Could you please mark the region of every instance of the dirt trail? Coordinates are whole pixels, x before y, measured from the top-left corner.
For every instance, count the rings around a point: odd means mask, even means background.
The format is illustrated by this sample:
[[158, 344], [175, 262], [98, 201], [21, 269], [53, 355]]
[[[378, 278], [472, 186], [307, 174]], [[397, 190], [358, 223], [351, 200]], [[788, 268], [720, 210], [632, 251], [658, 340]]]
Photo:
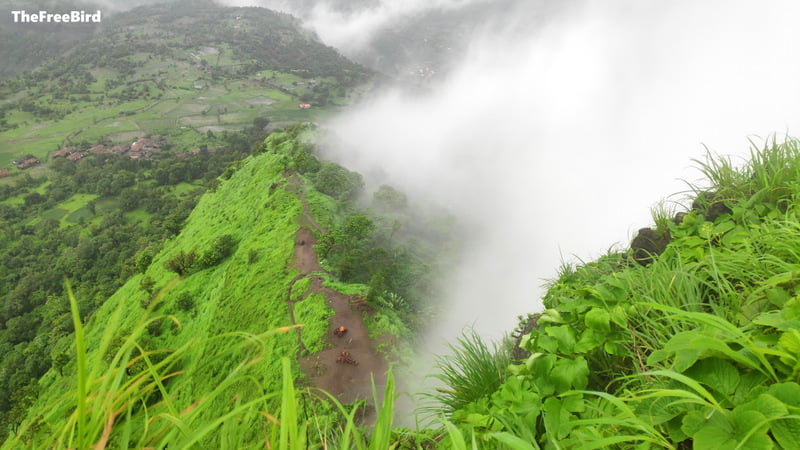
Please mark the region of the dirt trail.
[[[298, 219], [302, 224], [295, 237], [294, 267], [302, 273], [292, 282], [287, 298], [290, 314], [294, 323], [293, 306], [297, 301], [301, 301], [313, 293], [322, 293], [334, 313], [331, 319], [331, 329], [326, 341], [331, 345], [320, 352], [298, 358], [300, 365], [311, 385], [329, 392], [345, 404], [358, 399], [365, 399], [372, 404], [372, 376], [380, 393], [385, 383], [387, 364], [384, 356], [377, 352], [375, 344], [369, 337], [364, 321], [371, 309], [362, 300], [338, 292], [323, 286], [321, 278], [311, 273], [324, 271], [319, 264], [314, 247], [317, 242], [309, 226], [322, 233], [327, 232], [314, 221], [309, 212], [308, 204], [305, 198], [305, 187], [300, 179], [291, 175], [287, 188], [298, 193], [303, 205], [303, 216]], [[311, 276], [309, 291], [296, 301], [291, 301], [292, 289], [296, 282]], [[337, 358], [343, 351], [348, 351], [351, 358], [359, 364], [337, 363]], [[337, 337], [332, 330], [343, 325], [348, 330], [343, 336]], [[304, 350], [301, 339], [302, 328], [297, 328], [298, 338], [302, 350]], [[373, 415], [368, 413], [366, 421]]]

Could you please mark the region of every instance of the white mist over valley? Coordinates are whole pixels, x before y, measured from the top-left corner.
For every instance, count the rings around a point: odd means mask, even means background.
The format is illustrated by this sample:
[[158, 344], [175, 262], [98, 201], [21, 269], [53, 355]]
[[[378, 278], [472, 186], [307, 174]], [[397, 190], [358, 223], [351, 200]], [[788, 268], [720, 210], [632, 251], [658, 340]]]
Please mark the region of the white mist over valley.
[[681, 193], [700, 177], [693, 159], [704, 159], [706, 152], [746, 156], [750, 139], [757, 143], [776, 133], [778, 140], [797, 131], [800, 111], [800, 62], [793, 55], [800, 32], [791, 22], [800, 12], [800, 6], [792, 2], [583, 2], [482, 2], [478, 1], [386, 2], [342, 11], [320, 2], [309, 10], [296, 10], [324, 41], [350, 55], [358, 55], [380, 31], [409, 18], [479, 7], [485, 18], [475, 25], [456, 61], [421, 88], [389, 87], [354, 106], [327, 124], [343, 143], [334, 156], [340, 162], [367, 175], [368, 182], [393, 184], [421, 198], [432, 199], [455, 212], [467, 233], [458, 269], [446, 280], [447, 304], [431, 341], [450, 340], [472, 322], [480, 333], [497, 337], [514, 326], [516, 315], [539, 310], [543, 280], [554, 277], [561, 261], [589, 260], [613, 248], [625, 248], [637, 229], [653, 224], [649, 211], [663, 198], [668, 208], [686, 209]]

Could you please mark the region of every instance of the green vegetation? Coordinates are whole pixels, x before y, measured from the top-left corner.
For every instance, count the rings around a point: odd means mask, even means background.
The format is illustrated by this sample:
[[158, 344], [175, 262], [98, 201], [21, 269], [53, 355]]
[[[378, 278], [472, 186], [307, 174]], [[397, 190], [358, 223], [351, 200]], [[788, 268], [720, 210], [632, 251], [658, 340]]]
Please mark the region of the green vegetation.
[[332, 327], [329, 319], [332, 315], [333, 311], [326, 303], [325, 296], [320, 293], [313, 293], [303, 300], [297, 303], [294, 307], [295, 318], [298, 324], [303, 325], [302, 332], [302, 340], [308, 352], [313, 354], [323, 349], [325, 341], [325, 337], [329, 334]]
[[[88, 37], [80, 33], [81, 27], [66, 26], [84, 40], [70, 50], [44, 62], [36, 69], [5, 80], [0, 85], [0, 167], [6, 167], [17, 157], [28, 154], [44, 159], [48, 154], [67, 145], [84, 150], [98, 143], [126, 145], [144, 136], [164, 136], [173, 150], [186, 151], [204, 146], [214, 149], [222, 144], [219, 134], [243, 130], [257, 118], [266, 118], [260, 126], [319, 120], [346, 103], [357, 87], [367, 82], [371, 75], [366, 69], [352, 63], [302, 30], [294, 17], [261, 8], [233, 8], [219, 6], [210, 1], [183, 1], [141, 7], [105, 18], [96, 33]], [[19, 46], [24, 48], [46, 39], [50, 33], [40, 33], [41, 37]], [[0, 35], [8, 29], [13, 35], [17, 26], [0, 27]], [[299, 109], [299, 103], [311, 103], [312, 109]], [[67, 36], [65, 42], [75, 43]]]
[[[231, 162], [247, 154], [248, 144], [243, 151], [202, 153], [181, 160], [168, 153], [154, 159], [135, 161], [125, 158], [107, 158], [102, 155], [89, 156], [77, 163], [61, 159], [55, 160], [48, 169], [38, 170], [34, 177], [27, 173], [13, 178], [14, 183], [0, 185], [0, 219], [3, 225], [0, 243], [0, 286], [2, 290], [0, 314], [0, 424], [0, 432], [14, 428], [21, 419], [21, 412], [38, 394], [37, 380], [49, 369], [63, 371], [69, 359], [72, 328], [66, 294], [62, 285], [62, 277], [69, 277], [78, 298], [82, 318], [90, 317], [129, 277], [146, 270], [163, 241], [177, 234], [202, 193]], [[211, 244], [204, 261], [209, 264], [225, 253], [226, 242], [222, 240]], [[152, 278], [148, 277], [139, 282], [142, 289], [152, 295], [156, 287]], [[142, 304], [150, 304], [149, 296]]]
[[[222, 176], [228, 178], [202, 197], [177, 234], [162, 243], [151, 241], [128, 256], [129, 280], [109, 298], [86, 312], [80, 306], [80, 296], [63, 293], [74, 304], [72, 326], [60, 336], [60, 359], [41, 378], [21, 387], [11, 386], [12, 409], [5, 415], [12, 446], [85, 446], [88, 442], [114, 446], [179, 446], [194, 442], [204, 446], [241, 446], [245, 443], [289, 439], [294, 449], [322, 439], [346, 439], [363, 444], [367, 441], [358, 423], [365, 406], [357, 404], [346, 408], [335, 402], [319, 401], [319, 394], [307, 389], [298, 394], [287, 380], [303, 382], [298, 360], [301, 349], [293, 328], [300, 325], [302, 346], [312, 354], [324, 348], [330, 334], [332, 310], [321, 293], [308, 293], [312, 278], [299, 279], [293, 260], [296, 232], [304, 215], [303, 194], [323, 195], [292, 180], [293, 152], [312, 150], [300, 144], [304, 127], [293, 127], [288, 132], [270, 135], [259, 154], [229, 167]], [[305, 399], [285, 420], [301, 423], [296, 430], [276, 426], [276, 419], [286, 412], [286, 398], [298, 401], [298, 395]], [[388, 329], [401, 329], [397, 316], [387, 316], [376, 303], [375, 322]], [[337, 282], [344, 292], [365, 292], [365, 287]], [[357, 211], [351, 202], [336, 209], [347, 218]], [[383, 417], [391, 410], [392, 392], [385, 397]], [[294, 322], [287, 301], [292, 287]], [[391, 416], [389, 421], [382, 441], [391, 435]], [[66, 342], [77, 342], [78, 358], [70, 347]], [[310, 416], [323, 431], [310, 428]], [[222, 423], [225, 416], [238, 419]], [[343, 436], [341, 426], [350, 429]], [[98, 197], [83, 197], [90, 202]]]
[[[451, 443], [472, 435], [480, 447], [539, 448], [796, 448], [800, 443], [800, 365], [799, 360], [800, 312], [797, 287], [800, 249], [800, 152], [794, 140], [753, 151], [749, 164], [737, 169], [728, 159], [710, 158], [700, 165], [711, 182], [711, 188], [698, 191], [693, 210], [659, 222], [672, 238], [664, 251], [643, 265], [633, 262], [628, 254], [611, 254], [579, 267], [564, 266], [560, 278], [551, 284], [544, 299], [545, 308], [530, 333], [521, 338], [520, 346], [529, 353], [519, 363], [510, 365], [503, 384], [493, 392], [453, 410], [453, 395], [466, 396], [462, 379], [447, 380], [455, 393], [441, 398], [456, 437]], [[482, 377], [467, 377], [473, 390], [486, 385]], [[465, 373], [472, 363], [447, 361]], [[476, 356], [483, 352], [479, 347], [468, 352]]]
[[[300, 223], [317, 223], [305, 210], [326, 211], [327, 232], [316, 231], [333, 273], [318, 273], [328, 287], [369, 300], [373, 329], [405, 337], [414, 332], [404, 317], [423, 308], [414, 286], [399, 294], [404, 285], [378, 279], [381, 270], [392, 267], [391, 278], [426, 282], [414, 272], [426, 267], [417, 237], [405, 228], [407, 199], [389, 187], [381, 188], [367, 211], [341, 196], [338, 202], [312, 188], [326, 162], [300, 175], [296, 161], [311, 161], [312, 146], [302, 137], [304, 127], [293, 127], [285, 133], [270, 135], [254, 156], [226, 169], [225, 180], [203, 196], [178, 235], [165, 242], [160, 251], [140, 250], [132, 260], [137, 272], [84, 322], [79, 298], [66, 291], [74, 350], [65, 349], [40, 381], [13, 386], [6, 418], [10, 439], [5, 446], [106, 447], [242, 447], [268, 445], [284, 448], [538, 448], [797, 448], [800, 425], [800, 261], [800, 146], [795, 140], [754, 150], [749, 163], [738, 169], [727, 159], [711, 158], [700, 164], [712, 186], [697, 190], [692, 211], [673, 214], [660, 206], [653, 235], [668, 238], [668, 243], [642, 258], [638, 247], [578, 266], [564, 264], [544, 296], [545, 311], [520, 321], [517, 344], [488, 345], [472, 332], [452, 346], [454, 356], [439, 359], [441, 387], [430, 397], [426, 429], [393, 428], [394, 384], [390, 375], [383, 397], [374, 389], [376, 423], [368, 431], [358, 420], [364, 405], [344, 405], [322, 392], [304, 387], [297, 357], [302, 344], [311, 354], [324, 348], [332, 313], [323, 295], [311, 291], [311, 277], [299, 278], [291, 260]], [[376, 269], [355, 264], [353, 255], [385, 257]], [[191, 254], [196, 255], [178, 274], [170, 264]], [[11, 208], [41, 208], [41, 198]], [[292, 302], [295, 322], [290, 319], [288, 301]]]

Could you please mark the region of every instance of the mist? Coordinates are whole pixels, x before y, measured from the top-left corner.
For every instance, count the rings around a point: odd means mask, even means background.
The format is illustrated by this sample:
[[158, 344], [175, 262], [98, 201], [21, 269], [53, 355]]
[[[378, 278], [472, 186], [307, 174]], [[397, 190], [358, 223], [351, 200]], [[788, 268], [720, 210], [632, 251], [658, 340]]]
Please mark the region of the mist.
[[667, 208], [686, 210], [687, 182], [699, 182], [700, 174], [693, 159], [704, 160], [706, 153], [747, 157], [751, 139], [758, 143], [775, 134], [779, 140], [797, 131], [800, 111], [800, 64], [792, 51], [800, 32], [793, 23], [800, 6], [790, 1], [676, 1], [672, 2], [590, 1], [453, 0], [396, 2], [373, 0], [342, 2], [327, 1], [231, 0], [225, 4], [266, 6], [296, 14], [326, 43], [357, 59], [388, 31], [435, 14], [472, 20], [458, 50], [446, 55], [448, 69], [412, 88], [399, 85], [375, 93], [323, 125], [336, 135], [326, 155], [364, 174], [372, 184], [389, 183], [410, 193], [412, 198], [431, 200], [454, 212], [463, 231], [463, 254], [455, 270], [444, 277], [441, 311], [428, 341], [432, 349], [452, 340], [471, 323], [482, 335], [496, 338], [514, 328], [517, 315], [540, 311], [544, 280], [555, 278], [560, 262], [588, 261], [614, 249], [625, 249], [638, 229], [652, 224], [651, 209], [663, 200]]
[[484, 336], [498, 337], [514, 327], [517, 315], [540, 310], [543, 280], [555, 277], [561, 261], [591, 260], [613, 248], [626, 248], [638, 228], [652, 225], [650, 210], [661, 200], [676, 210], [685, 209], [687, 182], [697, 182], [700, 175], [691, 159], [704, 159], [707, 152], [747, 156], [750, 138], [758, 142], [775, 133], [779, 139], [797, 130], [800, 117], [800, 65], [791, 51], [800, 34], [792, 22], [800, 7], [790, 2], [646, 2], [573, 2], [557, 8], [546, 8], [546, 2], [517, 4], [518, 11], [499, 10], [467, 43], [467, 51], [450, 72], [424, 89], [390, 88], [363, 101], [326, 124], [343, 144], [328, 155], [379, 183], [388, 183], [449, 208], [468, 232], [463, 236], [463, 258], [444, 281], [442, 312], [428, 341], [433, 348], [456, 337], [470, 323]]

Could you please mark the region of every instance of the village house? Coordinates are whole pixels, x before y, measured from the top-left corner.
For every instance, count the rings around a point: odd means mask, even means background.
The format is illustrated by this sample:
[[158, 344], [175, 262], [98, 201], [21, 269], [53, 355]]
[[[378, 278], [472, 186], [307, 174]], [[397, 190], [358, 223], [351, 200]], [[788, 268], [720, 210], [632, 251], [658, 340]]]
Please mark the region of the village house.
[[30, 158], [21, 158], [14, 161], [14, 163], [18, 169], [23, 170], [27, 169], [34, 166], [42, 164], [38, 158], [32, 157]]
[[61, 157], [66, 157], [76, 151], [74, 147], [65, 147], [55, 152], [52, 156], [53, 159]]
[[163, 140], [157, 140], [145, 138], [139, 138], [130, 145], [130, 152], [147, 152], [154, 153], [162, 151], [161, 146], [166, 142]]
[[101, 144], [97, 144], [89, 149], [89, 152], [93, 154], [105, 154], [110, 152], [110, 151], [106, 149], [105, 145]]
[[83, 154], [79, 152], [74, 152], [72, 153], [65, 158], [68, 160], [74, 162], [76, 162], [84, 158]]

